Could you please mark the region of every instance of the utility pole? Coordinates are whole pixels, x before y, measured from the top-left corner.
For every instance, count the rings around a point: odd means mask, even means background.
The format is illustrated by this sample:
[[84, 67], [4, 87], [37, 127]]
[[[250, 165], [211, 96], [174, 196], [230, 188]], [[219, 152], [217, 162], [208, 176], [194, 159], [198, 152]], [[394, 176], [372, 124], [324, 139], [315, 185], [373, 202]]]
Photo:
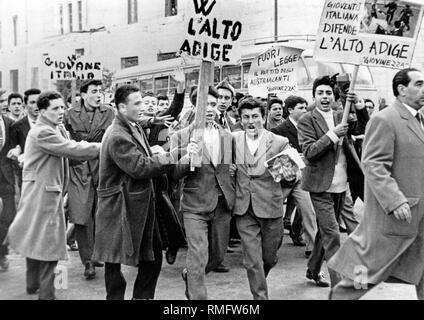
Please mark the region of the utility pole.
[[274, 42], [278, 42], [278, 0], [274, 0]]

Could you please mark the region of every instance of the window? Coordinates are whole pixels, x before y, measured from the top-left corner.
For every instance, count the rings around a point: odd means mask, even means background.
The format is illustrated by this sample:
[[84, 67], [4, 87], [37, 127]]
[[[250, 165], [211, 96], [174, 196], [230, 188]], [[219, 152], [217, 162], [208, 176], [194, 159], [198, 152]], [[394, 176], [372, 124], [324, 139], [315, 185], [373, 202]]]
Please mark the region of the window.
[[214, 85], [216, 86], [221, 80], [220, 75], [221, 77], [221, 69], [219, 67], [215, 67], [214, 70]]
[[130, 67], [137, 66], [138, 64], [138, 56], [133, 56], [135, 57], [127, 57], [121, 58], [121, 69], [129, 68]]
[[128, 0], [128, 24], [137, 23], [138, 21], [138, 0]]
[[165, 0], [165, 17], [172, 16], [178, 15], [176, 14], [178, 13], [177, 6], [177, 0]]
[[10, 77], [11, 91], [15, 92], [19, 92], [19, 73], [17, 69], [13, 70], [10, 70]]
[[60, 30], [60, 34], [63, 35], [64, 33], [64, 24], [63, 19], [64, 21], [63, 13], [64, 15], [63, 8], [63, 4], [60, 4], [59, 7], [59, 14]]
[[69, 23], [69, 32], [73, 32], [73, 16], [72, 7], [72, 3], [69, 3], [68, 6]]
[[78, 7], [78, 30], [81, 31], [82, 31], [83, 27], [82, 26], [82, 1], [78, 1], [77, 5]]
[[14, 16], [13, 17], [13, 28], [14, 46], [17, 46], [18, 42], [17, 36], [18, 38], [17, 30], [18, 32], [17, 28], [18, 16], [16, 15]]
[[38, 67], [34, 67], [32, 68], [31, 69], [31, 87], [34, 88], [39, 88], [39, 69]]
[[242, 83], [243, 83], [242, 87], [243, 89], [247, 89], [248, 87], [248, 75], [251, 67], [251, 63], [249, 62], [250, 63], [245, 63], [242, 65], [243, 69], [243, 78]]
[[155, 82], [154, 80], [155, 86], [155, 94], [158, 95], [167, 95], [168, 93], [168, 85], [169, 77], [167, 76], [163, 77], [161, 77], [155, 78]]
[[198, 85], [199, 75], [199, 69], [195, 69], [186, 74], [186, 92], [190, 92], [191, 88], [191, 87], [196, 86]]
[[222, 77], [223, 79], [228, 78], [228, 79], [232, 86], [236, 89], [240, 89], [241, 87], [241, 67], [239, 66], [226, 66], [224, 67], [223, 68], [223, 72]]
[[143, 92], [149, 91], [153, 91], [153, 80], [151, 79], [147, 79], [143, 80], [140, 80], [140, 90]]

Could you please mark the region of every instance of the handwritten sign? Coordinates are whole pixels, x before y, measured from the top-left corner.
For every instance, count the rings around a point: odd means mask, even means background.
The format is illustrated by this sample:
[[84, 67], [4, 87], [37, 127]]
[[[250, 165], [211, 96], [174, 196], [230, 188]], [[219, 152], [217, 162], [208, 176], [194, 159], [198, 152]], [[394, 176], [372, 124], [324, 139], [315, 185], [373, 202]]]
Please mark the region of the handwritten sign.
[[74, 54], [64, 57], [55, 57], [48, 55], [43, 60], [44, 67], [46, 67], [49, 72], [49, 76], [51, 80], [70, 80], [75, 79], [79, 80], [96, 79], [102, 79], [102, 66], [101, 62], [90, 61], [84, 57], [79, 57]]
[[[423, 6], [417, 3], [402, 1], [390, 1], [396, 4], [396, 9], [390, 13], [385, 4], [371, 0], [326, 0], [318, 31], [314, 56], [318, 60], [372, 66], [376, 66], [400, 69], [410, 67], [423, 15]], [[392, 15], [391, 19], [387, 18], [388, 13]]]
[[187, 33], [179, 52], [184, 52], [192, 57], [211, 62], [230, 63], [236, 63], [241, 57], [240, 40], [243, 30], [243, 25], [239, 18], [241, 14], [242, 9], [245, 4], [240, 1], [208, 0], [190, 0], [186, 11], [188, 14], [185, 19], [187, 22]]
[[297, 73], [297, 65], [302, 53], [301, 49], [280, 46], [278, 47], [274, 47], [259, 55], [253, 60], [248, 76], [248, 86], [249, 94], [254, 96], [265, 97], [269, 94], [274, 93], [281, 96], [294, 94], [297, 90], [297, 83], [296, 79]]

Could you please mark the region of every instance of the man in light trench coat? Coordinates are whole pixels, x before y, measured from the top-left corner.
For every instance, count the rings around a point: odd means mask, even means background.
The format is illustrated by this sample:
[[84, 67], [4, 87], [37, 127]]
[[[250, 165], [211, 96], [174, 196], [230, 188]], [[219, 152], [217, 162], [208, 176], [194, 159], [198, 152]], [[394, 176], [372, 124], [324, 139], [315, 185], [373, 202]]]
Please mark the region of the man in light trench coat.
[[34, 294], [39, 290], [39, 300], [50, 300], [55, 299], [54, 279], [54, 271], [58, 261], [67, 259], [65, 218], [63, 206], [63, 196], [67, 188], [69, 175], [68, 158], [83, 160], [93, 159], [99, 156], [100, 143], [77, 142], [68, 139], [67, 134], [62, 125], [64, 113], [64, 102], [62, 96], [56, 92], [43, 92], [37, 101], [37, 105], [40, 111], [40, 115], [35, 125], [28, 134], [24, 159], [22, 194], [15, 219], [9, 229], [8, 236], [10, 247], [26, 258], [27, 267], [26, 276], [26, 286], [28, 294]]
[[403, 69], [394, 76], [392, 87], [396, 100], [392, 106], [379, 112], [370, 120], [365, 135], [362, 160], [365, 177], [364, 219], [329, 262], [328, 267], [338, 272], [344, 277], [330, 293], [330, 299], [357, 299], [381, 282], [386, 281], [412, 284], [416, 286], [417, 295], [420, 300], [424, 300], [424, 137], [423, 115], [419, 111], [424, 105], [424, 74], [416, 69]]

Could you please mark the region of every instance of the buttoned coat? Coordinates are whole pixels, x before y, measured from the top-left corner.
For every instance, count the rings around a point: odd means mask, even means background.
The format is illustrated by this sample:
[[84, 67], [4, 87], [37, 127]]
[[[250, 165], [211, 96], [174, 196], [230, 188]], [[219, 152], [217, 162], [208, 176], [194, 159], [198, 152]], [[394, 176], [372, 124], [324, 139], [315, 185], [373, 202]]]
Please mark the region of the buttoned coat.
[[14, 184], [13, 161], [7, 158], [7, 154], [11, 149], [15, 147], [11, 139], [11, 132], [14, 121], [6, 116], [0, 115], [3, 119], [5, 131], [4, 134], [5, 144], [0, 151], [0, 180], [1, 178], [0, 187], [0, 195], [12, 195], [15, 193]]
[[29, 132], [26, 143], [26, 150], [24, 157], [22, 194], [19, 204], [16, 217], [9, 229], [8, 236], [10, 246], [17, 252], [26, 257], [42, 261], [55, 261], [67, 259], [65, 218], [63, 204], [63, 197], [67, 187], [69, 175], [68, 158], [79, 160], [86, 160], [98, 157], [101, 144], [73, 141], [64, 137], [65, 131], [61, 134], [58, 128], [46, 118], [40, 115], [35, 125]]
[[153, 250], [153, 240], [155, 229], [157, 225], [155, 213], [155, 201], [154, 188], [152, 179], [170, 171], [175, 163], [174, 159], [170, 153], [159, 155], [152, 155], [147, 139], [141, 129], [139, 131], [119, 114], [107, 130], [103, 139], [100, 157], [98, 199], [98, 205], [96, 213], [95, 240], [93, 259], [110, 263], [118, 263], [137, 267], [140, 261], [155, 261]]
[[[424, 131], [420, 126], [418, 122], [400, 101], [396, 100], [394, 105], [379, 112], [372, 117], [366, 131], [362, 158], [366, 184], [365, 188], [364, 217], [356, 229], [345, 242], [328, 264], [331, 268], [353, 280], [358, 276], [358, 272], [366, 271], [367, 282], [375, 284], [385, 280], [390, 276], [412, 284], [417, 285], [424, 273], [424, 159]], [[412, 219], [411, 223], [397, 220], [393, 215], [393, 211], [402, 204], [407, 202], [411, 208]]]
[[[283, 216], [283, 209], [284, 195], [280, 183], [275, 182], [273, 178], [267, 169], [256, 171], [254, 175], [249, 174], [249, 165], [245, 158], [245, 151], [249, 152], [246, 142], [246, 135], [244, 131], [232, 132], [235, 157], [235, 162], [237, 167], [236, 178], [236, 195], [235, 204], [233, 212], [234, 215], [244, 215], [247, 211], [251, 201], [254, 214], [260, 218], [278, 218]], [[285, 149], [290, 147], [288, 139], [274, 134], [264, 129], [262, 140], [254, 156], [254, 166], [260, 164], [259, 168], [268, 160]]]
[[[81, 162], [77, 161], [71, 161], [69, 191], [70, 197], [68, 197], [68, 211], [71, 221], [76, 224], [83, 225], [88, 225], [92, 215], [93, 206], [95, 205], [95, 193], [98, 183], [98, 173], [99, 159]], [[78, 104], [66, 111], [64, 123], [72, 139], [76, 141], [101, 142], [104, 133], [111, 124], [114, 118], [114, 112], [112, 108], [102, 104], [95, 112], [93, 119], [89, 119], [88, 115], [82, 104]]]

